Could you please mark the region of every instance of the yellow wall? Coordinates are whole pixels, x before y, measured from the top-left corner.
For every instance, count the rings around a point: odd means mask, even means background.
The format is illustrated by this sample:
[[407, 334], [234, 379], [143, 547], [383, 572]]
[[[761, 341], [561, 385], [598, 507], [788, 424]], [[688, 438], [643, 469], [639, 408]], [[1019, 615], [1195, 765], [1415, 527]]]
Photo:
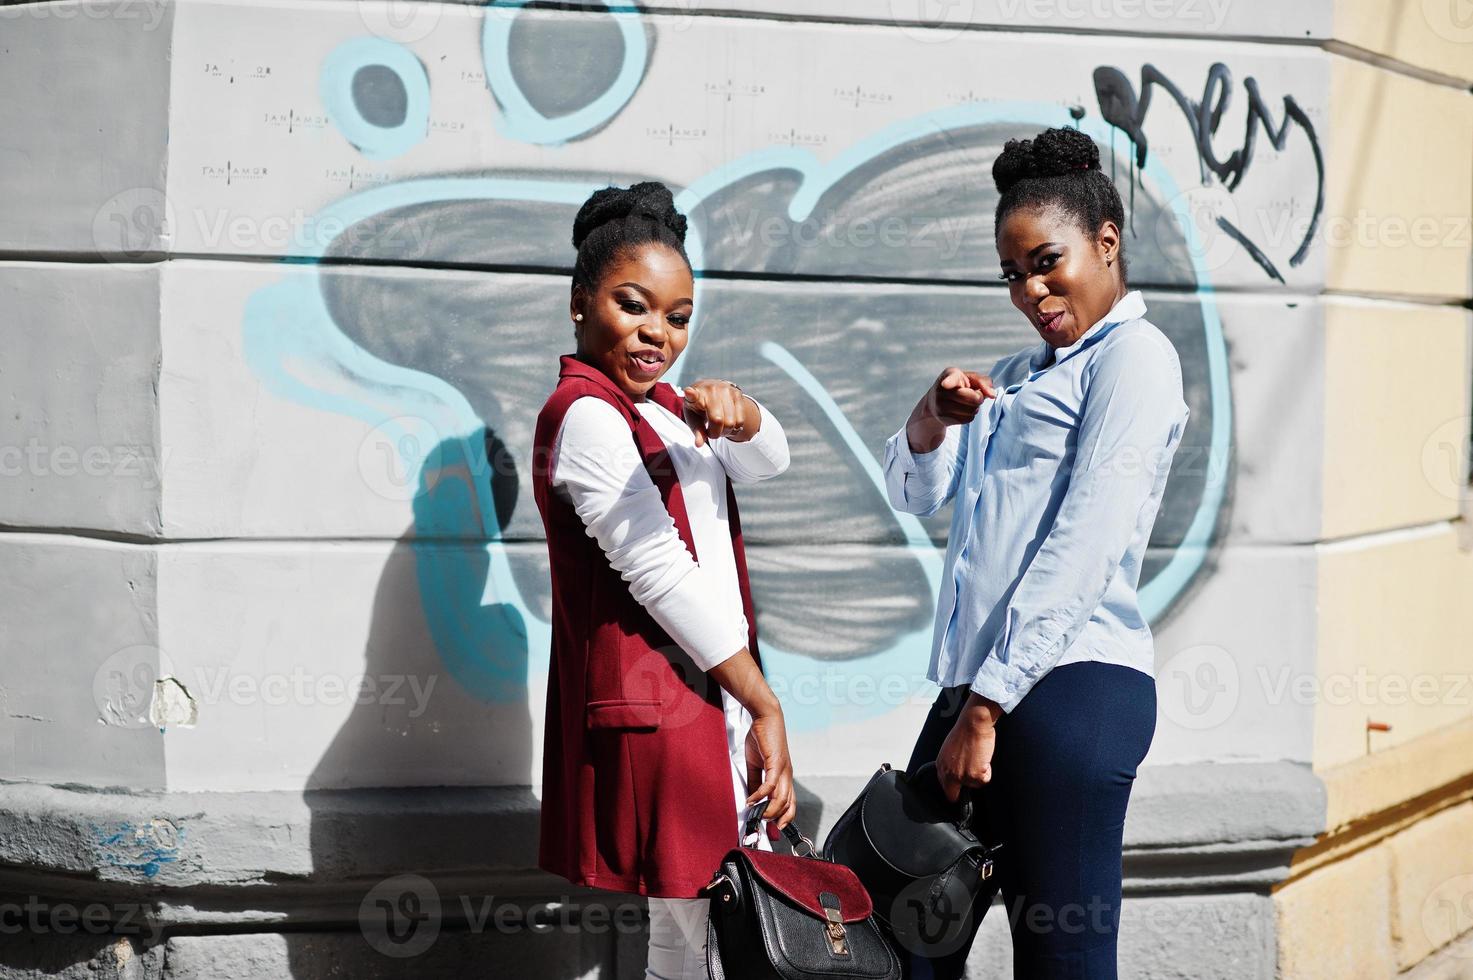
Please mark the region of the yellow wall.
[[1322, 540], [1454, 519], [1460, 512], [1461, 474], [1466, 474], [1469, 402], [1469, 314], [1450, 307], [1329, 298], [1324, 303], [1326, 385]]
[[[1323, 503], [1318, 561], [1317, 674], [1299, 695], [1314, 699], [1313, 766], [1327, 788], [1327, 831], [1295, 857], [1289, 878], [1274, 888], [1280, 977], [1382, 980], [1408, 970], [1473, 928], [1473, 551], [1469, 547], [1467, 470], [1473, 319], [1467, 309], [1473, 248], [1473, 97], [1466, 84], [1444, 84], [1447, 75], [1473, 79], [1473, 21], [1463, 0], [1344, 0], [1335, 7], [1327, 168]], [[1390, 731], [1368, 731], [1367, 722], [1385, 723]]]
[[[1435, 84], [1342, 56], [1333, 56], [1331, 70], [1331, 120], [1326, 161], [1326, 205], [1323, 233], [1327, 248], [1326, 287], [1332, 291], [1462, 299], [1468, 295], [1470, 234], [1468, 218], [1473, 208], [1473, 99], [1466, 90]], [[1465, 57], [1473, 58], [1472, 45], [1465, 47]]]
[[1434, 812], [1371, 845], [1281, 885], [1275, 892], [1279, 950], [1279, 977], [1303, 980], [1384, 980], [1418, 963], [1473, 927], [1473, 802], [1464, 799]]
[[1473, 673], [1469, 649], [1473, 631], [1473, 554], [1460, 549], [1456, 529], [1443, 524], [1424, 531], [1386, 535], [1321, 546], [1319, 566], [1319, 695], [1315, 709], [1314, 761], [1316, 769], [1327, 769], [1367, 754], [1367, 721], [1390, 723], [1390, 732], [1369, 732], [1371, 752], [1398, 745], [1473, 715]]
[[[1467, 309], [1473, 239], [1473, 96], [1466, 87], [1413, 76], [1422, 69], [1473, 75], [1473, 22], [1455, 32], [1439, 19], [1459, 13], [1443, 0], [1356, 0], [1336, 5], [1327, 165], [1325, 340], [1324, 490], [1319, 553], [1318, 665], [1316, 683], [1314, 767], [1322, 772], [1473, 716], [1473, 692], [1462, 689], [1473, 647], [1473, 555], [1461, 546], [1470, 410], [1473, 406], [1472, 318]], [[1366, 721], [1386, 722], [1391, 731], [1366, 733]]]
[[1340, 0], [1335, 9], [1334, 35], [1337, 41], [1423, 69], [1473, 81], [1473, 18], [1466, 3], [1459, 0]]

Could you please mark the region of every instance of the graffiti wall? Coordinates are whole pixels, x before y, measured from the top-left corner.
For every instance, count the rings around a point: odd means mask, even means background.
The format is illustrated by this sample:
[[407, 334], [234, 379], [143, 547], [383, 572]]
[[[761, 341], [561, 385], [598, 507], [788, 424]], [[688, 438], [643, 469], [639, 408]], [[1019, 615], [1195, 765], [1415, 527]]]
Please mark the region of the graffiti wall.
[[[218, 962], [259, 962], [261, 975], [388, 975], [374, 901], [430, 896], [441, 903], [419, 972], [506, 966], [551, 977], [637, 974], [644, 936], [484, 934], [460, 910], [546, 898], [562, 886], [533, 871], [549, 655], [547, 565], [530, 483], [532, 423], [573, 340], [567, 305], [575, 209], [595, 188], [664, 180], [691, 221], [688, 248], [697, 272], [693, 336], [671, 379], [732, 378], [781, 417], [793, 452], [787, 474], [739, 491], [767, 673], [785, 706], [805, 829], [820, 837], [880, 762], [903, 763], [936, 690], [924, 677], [949, 514], [919, 520], [887, 507], [879, 472], [883, 445], [943, 365], [984, 371], [1037, 336], [1010, 304], [993, 249], [991, 165], [1006, 140], [1065, 125], [1091, 134], [1126, 203], [1130, 278], [1180, 355], [1191, 414], [1141, 577], [1156, 648], [1157, 725], [1124, 828], [1125, 975], [1388, 977], [1427, 958], [1470, 928], [1467, 779], [1473, 736], [1469, 449], [1473, 335], [1468, 309], [1473, 191], [1472, 32], [1453, 4], [1178, 0], [726, 0], [722, 5], [320, 0], [0, 0], [0, 580], [0, 870], [31, 892], [80, 882], [117, 908], [146, 906], [174, 935], [130, 942], [147, 975], [216, 976]], [[973, 972], [1007, 974], [1006, 922], [989, 916]], [[61, 958], [0, 945], [0, 978]], [[117, 950], [57, 936], [72, 964], [117, 960]]]
[[[176, 257], [155, 270], [162, 314], [161, 441], [171, 452], [159, 499], [163, 534], [200, 542], [160, 560], [173, 611], [157, 653], [112, 653], [104, 701], [125, 724], [163, 728], [171, 788], [285, 789], [295, 785], [536, 784], [549, 638], [546, 563], [528, 477], [532, 421], [572, 340], [566, 314], [572, 214], [593, 188], [652, 177], [669, 183], [692, 220], [689, 247], [699, 277], [693, 340], [671, 379], [736, 379], [784, 420], [794, 459], [785, 477], [743, 492], [766, 666], [787, 707], [800, 773], [859, 774], [906, 754], [935, 689], [923, 678], [948, 513], [921, 521], [888, 508], [879, 475], [880, 448], [942, 365], [982, 369], [1036, 339], [997, 280], [990, 167], [1004, 140], [1067, 124], [1094, 136], [1129, 208], [1126, 250], [1150, 314], [1180, 351], [1192, 414], [1141, 581], [1162, 661], [1185, 650], [1197, 681], [1183, 688], [1148, 761], [1308, 759], [1310, 719], [1244, 701], [1234, 725], [1202, 724], [1191, 699], [1231, 654], [1235, 671], [1313, 658], [1312, 604], [1269, 600], [1315, 590], [1309, 553], [1291, 546], [1316, 538], [1318, 503], [1318, 473], [1294, 448], [1319, 442], [1323, 388], [1315, 291], [1325, 272], [1314, 234], [1325, 210], [1326, 66], [1319, 52], [1207, 41], [955, 32], [860, 23], [453, 5], [281, 4], [194, 2], [174, 8], [166, 181], [114, 194], [91, 222], [92, 244], [118, 261]], [[159, 677], [177, 678], [189, 701], [162, 726], [140, 725]], [[294, 691], [365, 684], [379, 693], [367, 706], [317, 693], [265, 703], [263, 677]], [[1248, 620], [1234, 610], [1259, 602], [1274, 613]]]

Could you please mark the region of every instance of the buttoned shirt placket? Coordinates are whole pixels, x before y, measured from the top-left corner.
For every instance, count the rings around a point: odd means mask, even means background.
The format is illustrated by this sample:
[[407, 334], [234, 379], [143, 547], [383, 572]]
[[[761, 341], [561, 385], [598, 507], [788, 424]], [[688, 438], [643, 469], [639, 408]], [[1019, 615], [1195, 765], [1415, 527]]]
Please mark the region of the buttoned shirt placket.
[[1005, 387], [996, 398], [989, 400], [986, 433], [977, 438], [982, 450], [980, 463], [974, 464], [975, 453], [968, 452], [964, 485], [970, 499], [966, 502], [970, 512], [968, 520], [956, 530], [962, 531], [962, 543], [955, 556], [951, 578], [951, 608], [937, 648], [938, 660], [938, 676], [946, 676], [961, 657], [950, 650], [950, 638], [957, 624], [963, 584], [962, 579], [970, 546], [971, 532], [977, 521], [977, 511], [982, 504], [980, 488], [992, 446], [992, 438], [1010, 406], [1024, 387], [1093, 344], [1114, 321], [1106, 319], [1096, 324], [1071, 345], [1061, 351], [1054, 351], [1050, 361], [1047, 343], [1043, 341], [1029, 359], [1030, 372], [1026, 378]]

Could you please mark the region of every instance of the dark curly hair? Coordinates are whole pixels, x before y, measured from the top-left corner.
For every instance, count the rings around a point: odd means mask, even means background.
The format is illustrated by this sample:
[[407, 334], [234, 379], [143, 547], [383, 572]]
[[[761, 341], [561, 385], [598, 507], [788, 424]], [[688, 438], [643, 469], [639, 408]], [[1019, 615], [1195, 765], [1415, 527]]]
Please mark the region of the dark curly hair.
[[648, 243], [663, 244], [673, 249], [690, 265], [684, 246], [688, 219], [675, 208], [671, 191], [659, 181], [645, 181], [623, 188], [609, 186], [594, 192], [580, 208], [574, 222], [572, 244], [578, 250], [573, 272], [573, 285], [592, 289], [609, 263], [622, 254]]
[[[1099, 148], [1087, 134], [1071, 128], [1050, 128], [1029, 139], [1007, 141], [992, 170], [994, 182], [1000, 195], [995, 214], [995, 227], [1000, 228], [1005, 215], [1019, 208], [1057, 207], [1072, 218], [1089, 237], [1093, 238], [1102, 223], [1110, 219], [1123, 231], [1125, 225], [1124, 210], [1120, 195], [1112, 180], [1101, 171]], [[1126, 261], [1123, 234], [1117, 259], [1123, 282], [1126, 277]]]

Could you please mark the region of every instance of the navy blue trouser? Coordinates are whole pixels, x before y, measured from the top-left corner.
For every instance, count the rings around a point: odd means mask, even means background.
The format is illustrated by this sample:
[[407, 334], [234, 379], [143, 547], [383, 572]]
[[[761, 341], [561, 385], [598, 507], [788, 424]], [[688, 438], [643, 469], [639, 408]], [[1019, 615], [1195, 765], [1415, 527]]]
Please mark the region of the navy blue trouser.
[[[995, 864], [1004, 905], [991, 910], [1007, 914], [1013, 942], [1014, 980], [1115, 980], [1121, 895], [1123, 827], [1132, 782], [1154, 736], [1156, 713], [1155, 679], [1135, 669], [1101, 662], [1081, 662], [1057, 666], [1040, 678], [1013, 710], [997, 720], [991, 782], [974, 792], [974, 822], [1006, 843]], [[942, 690], [923, 725], [906, 769], [910, 772], [936, 758], [970, 692], [968, 684]], [[976, 915], [959, 949], [931, 960], [910, 954], [905, 974], [913, 980], [959, 980], [982, 916]]]

